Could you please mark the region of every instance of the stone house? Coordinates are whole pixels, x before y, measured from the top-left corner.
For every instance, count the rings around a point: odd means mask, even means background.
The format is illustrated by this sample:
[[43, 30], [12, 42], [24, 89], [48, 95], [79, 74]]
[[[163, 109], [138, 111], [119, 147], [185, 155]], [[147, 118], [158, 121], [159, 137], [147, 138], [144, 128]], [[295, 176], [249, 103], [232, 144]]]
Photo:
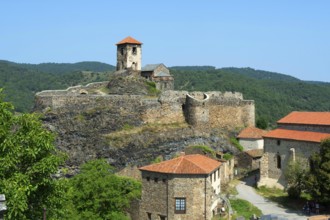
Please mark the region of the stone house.
[[242, 169], [250, 171], [259, 169], [260, 165], [260, 161], [263, 154], [264, 143], [263, 136], [263, 135], [267, 133], [267, 131], [254, 127], [248, 127], [244, 129], [238, 134], [237, 138], [240, 144], [244, 149], [244, 152], [239, 153], [235, 158], [236, 160], [236, 164], [235, 166], [240, 170]]
[[220, 190], [221, 180], [220, 176], [221, 170], [221, 162], [215, 160], [203, 155], [195, 154], [190, 155], [182, 155], [176, 158], [155, 164], [153, 164], [139, 168], [142, 173], [142, 195], [140, 205], [140, 219], [156, 220], [154, 219], [169, 220], [175, 219], [178, 220], [196, 220], [205, 219], [210, 220], [217, 212], [218, 203], [220, 202]]
[[260, 168], [260, 162], [263, 155], [263, 149], [252, 149], [254, 150], [250, 150], [239, 153], [235, 158], [236, 160], [236, 167], [240, 169], [240, 170], [242, 169], [250, 171], [256, 170]]
[[216, 155], [217, 160], [221, 162], [220, 177], [221, 181], [221, 185], [224, 186], [230, 182], [234, 177], [234, 169], [235, 161], [234, 157], [233, 157], [229, 159], [224, 159], [224, 153], [219, 151], [218, 153], [217, 151], [215, 157]]
[[284, 175], [285, 170], [289, 162], [297, 157], [304, 160], [308, 163], [310, 156], [314, 153], [318, 153], [320, 148], [320, 143], [325, 139], [330, 138], [330, 112], [292, 112], [277, 122], [278, 124], [278, 128], [269, 132], [264, 135], [264, 154], [261, 161], [260, 170], [260, 180], [257, 186], [265, 185], [271, 187], [276, 186], [274, 187], [282, 188], [286, 186], [286, 181]]
[[173, 90], [174, 88], [174, 80], [173, 76], [171, 76], [169, 69], [163, 64], [148, 64], [142, 68], [141, 75], [141, 76], [146, 78], [156, 83], [156, 88], [163, 91], [166, 90]]
[[247, 127], [241, 131], [237, 137], [241, 146], [243, 146], [243, 147], [245, 151], [257, 149], [263, 149], [264, 144], [263, 135], [267, 133], [267, 131], [254, 127]]

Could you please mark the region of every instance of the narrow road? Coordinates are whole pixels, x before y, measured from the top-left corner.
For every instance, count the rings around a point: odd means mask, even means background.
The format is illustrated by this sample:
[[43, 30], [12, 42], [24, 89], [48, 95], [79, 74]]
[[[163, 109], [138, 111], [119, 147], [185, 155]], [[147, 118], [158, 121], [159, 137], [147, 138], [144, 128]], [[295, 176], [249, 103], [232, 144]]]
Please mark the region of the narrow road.
[[253, 187], [251, 187], [251, 183], [253, 180], [253, 176], [252, 179], [247, 179], [246, 183], [242, 181], [236, 186], [238, 193], [237, 197], [248, 201], [261, 210], [264, 215], [270, 214], [274, 214], [291, 220], [298, 220], [303, 219], [307, 220], [305, 219], [309, 218], [301, 213], [294, 212], [278, 206], [278, 204], [268, 200], [261, 196], [256, 193]]

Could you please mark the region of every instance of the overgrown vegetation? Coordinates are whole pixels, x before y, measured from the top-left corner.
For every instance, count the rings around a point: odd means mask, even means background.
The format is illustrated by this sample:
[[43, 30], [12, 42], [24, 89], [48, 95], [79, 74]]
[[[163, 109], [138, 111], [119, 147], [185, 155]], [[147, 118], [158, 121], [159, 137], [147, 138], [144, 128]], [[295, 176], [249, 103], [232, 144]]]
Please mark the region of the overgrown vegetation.
[[246, 219], [250, 219], [252, 215], [261, 216], [262, 214], [261, 210], [256, 207], [247, 201], [246, 200], [238, 199], [230, 199], [230, 202], [232, 207], [235, 212], [234, 216], [231, 217], [234, 219], [237, 217], [242, 216], [246, 218]]
[[64, 206], [64, 200], [59, 199], [65, 192], [65, 188], [60, 181], [55, 180], [50, 176], [57, 172], [59, 168], [64, 162], [65, 156], [57, 150], [54, 145], [54, 135], [44, 128], [38, 116], [34, 114], [25, 114], [17, 115], [13, 113], [14, 107], [9, 103], [3, 101], [3, 96], [0, 89], [0, 194], [5, 194], [6, 198], [7, 210], [5, 219], [40, 219], [42, 215], [43, 209], [45, 207], [49, 208], [49, 215], [56, 219], [60, 216]]
[[239, 151], [243, 151], [244, 149], [242, 145], [241, 144], [240, 145], [238, 141], [235, 137], [231, 137], [230, 140], [230, 141]]
[[104, 160], [92, 160], [81, 166], [81, 171], [71, 179], [69, 179], [68, 184], [70, 188], [68, 195], [67, 214], [65, 219], [116, 219], [120, 220], [129, 219], [125, 214], [126, 211], [133, 199], [139, 199], [141, 196], [141, 183], [129, 178], [118, 176], [114, 174], [114, 169]]
[[305, 183], [308, 173], [307, 161], [304, 161], [298, 157], [295, 161], [290, 161], [284, 173], [286, 179], [288, 183], [287, 190], [289, 196], [293, 198], [299, 198], [302, 192], [306, 187]]
[[155, 82], [150, 81], [146, 81], [145, 83], [148, 87], [148, 92], [150, 96], [157, 96], [159, 95], [161, 91], [156, 88], [156, 86]]
[[[136, 126], [136, 127], [128, 125], [127, 126], [126, 124], [127, 128], [123, 127], [122, 129], [105, 135], [106, 139], [110, 142], [111, 142], [111, 146], [120, 148], [121, 147], [134, 140], [134, 135], [139, 135], [147, 133], [151, 133], [155, 134], [169, 131], [178, 129], [187, 128], [189, 124], [183, 123], [174, 123], [168, 124], [154, 123], [151, 123], [140, 126]], [[140, 140], [139, 144], [141, 144], [141, 146], [148, 146], [154, 141], [151, 136], [148, 140], [144, 139], [138, 139]], [[152, 137], [156, 139], [156, 136]]]
[[[235, 219], [240, 216], [244, 216], [246, 219], [250, 219], [253, 214], [260, 217], [262, 213], [259, 209], [249, 202], [245, 200], [233, 198], [229, 200], [231, 204], [231, 206], [234, 212], [234, 215], [229, 219]], [[237, 195], [238, 193], [236, 189], [236, 185], [241, 183], [238, 179], [234, 179], [227, 184], [222, 186], [221, 191], [222, 189], [222, 194]], [[213, 219], [228, 219], [227, 215], [226, 218], [219, 217]]]
[[305, 183], [305, 190], [310, 193], [313, 198], [317, 200], [325, 203], [330, 204], [330, 138], [322, 141], [320, 148], [320, 153], [316, 153], [312, 156], [310, 161], [311, 165], [311, 169], [307, 176]]
[[211, 147], [203, 145], [194, 145], [196, 146], [192, 146], [188, 147], [187, 151], [190, 147], [190, 149], [195, 150], [202, 151], [199, 153], [206, 154], [210, 155], [215, 156], [215, 152]]
[[80, 173], [69, 179], [64, 178], [60, 178], [56, 175], [66, 158], [65, 155], [57, 150], [54, 145], [54, 135], [44, 128], [38, 116], [34, 114], [14, 114], [14, 107], [9, 103], [3, 101], [3, 96], [0, 89], [0, 194], [6, 194], [6, 199], [7, 211], [4, 218], [9, 220], [14, 219], [41, 219], [43, 215], [43, 209], [47, 208], [47, 219], [97, 219], [109, 219], [128, 220], [126, 212], [132, 200], [141, 198], [141, 184], [133, 179], [118, 176], [114, 174], [114, 169], [104, 160], [97, 160], [91, 161], [81, 166]]
[[307, 200], [311, 199], [310, 195], [305, 194], [301, 194], [300, 198], [295, 198], [289, 197], [287, 192], [284, 190], [276, 188], [268, 188], [264, 186], [259, 187], [255, 190], [261, 195], [264, 197], [269, 199], [281, 205], [282, 206], [292, 210], [300, 211]]
[[223, 159], [228, 160], [232, 159], [233, 157], [233, 155], [229, 153], [225, 153], [223, 156]]
[[159, 163], [163, 161], [163, 157], [162, 156], [158, 156], [153, 160], [152, 159], [151, 164]]

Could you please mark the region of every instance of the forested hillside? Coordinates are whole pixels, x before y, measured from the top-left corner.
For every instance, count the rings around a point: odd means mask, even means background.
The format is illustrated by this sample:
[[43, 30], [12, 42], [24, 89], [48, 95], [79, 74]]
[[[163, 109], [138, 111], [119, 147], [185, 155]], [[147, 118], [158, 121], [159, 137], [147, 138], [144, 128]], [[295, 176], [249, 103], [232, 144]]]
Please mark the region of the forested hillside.
[[[106, 81], [114, 68], [115, 67], [107, 64], [92, 62], [82, 62], [74, 64], [55, 64], [51, 63], [34, 65], [35, 64], [21, 64], [5, 61], [0, 61], [0, 88], [4, 88], [5, 100], [13, 103], [16, 107], [16, 111], [23, 112], [30, 112], [33, 106], [34, 98], [35, 93], [43, 90], [58, 89], [64, 89], [71, 86], [90, 83], [88, 82]], [[100, 70], [103, 72], [96, 72]]]
[[[330, 83], [314, 82], [306, 82], [287, 75], [248, 68], [225, 68], [217, 69], [212, 66], [178, 66], [170, 68], [175, 80], [175, 89], [193, 91], [193, 90], [204, 91], [234, 91], [243, 93], [244, 98], [255, 100], [256, 106], [257, 119], [262, 119], [274, 124], [275, 121], [292, 111], [330, 111]], [[21, 64], [5, 61], [0, 61], [0, 88], [5, 88], [6, 100], [13, 102], [17, 111], [23, 112], [27, 112], [31, 110], [33, 105], [34, 94], [39, 91], [51, 89], [64, 89], [70, 86], [81, 84], [86, 84], [90, 82], [105, 81], [116, 67], [107, 64], [95, 62], [83, 62], [72, 64], [65, 64], [47, 63], [35, 65], [33, 64]]]

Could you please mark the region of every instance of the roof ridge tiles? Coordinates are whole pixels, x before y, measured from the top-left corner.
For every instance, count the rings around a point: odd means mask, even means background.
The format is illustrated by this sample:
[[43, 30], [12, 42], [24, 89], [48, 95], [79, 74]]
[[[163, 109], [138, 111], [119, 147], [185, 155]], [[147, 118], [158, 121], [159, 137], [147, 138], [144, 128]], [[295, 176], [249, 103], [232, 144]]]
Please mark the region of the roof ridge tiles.
[[208, 174], [212, 172], [216, 169], [222, 164], [218, 161], [210, 158], [203, 155], [195, 154], [191, 154], [193, 155], [185, 155], [169, 160], [165, 161], [155, 164], [148, 165], [140, 168], [139, 169], [143, 171], [147, 171], [163, 173], [182, 174]]

